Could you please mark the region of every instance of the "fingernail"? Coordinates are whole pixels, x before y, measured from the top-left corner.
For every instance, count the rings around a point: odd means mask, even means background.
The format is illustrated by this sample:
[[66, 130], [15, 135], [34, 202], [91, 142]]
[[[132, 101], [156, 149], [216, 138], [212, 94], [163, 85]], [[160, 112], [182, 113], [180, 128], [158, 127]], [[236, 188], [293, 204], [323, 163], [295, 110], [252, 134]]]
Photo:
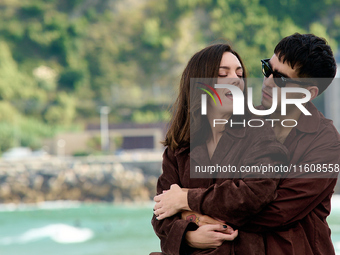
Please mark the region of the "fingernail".
[[229, 227], [227, 225], [223, 225], [223, 228], [227, 229], [225, 228]]

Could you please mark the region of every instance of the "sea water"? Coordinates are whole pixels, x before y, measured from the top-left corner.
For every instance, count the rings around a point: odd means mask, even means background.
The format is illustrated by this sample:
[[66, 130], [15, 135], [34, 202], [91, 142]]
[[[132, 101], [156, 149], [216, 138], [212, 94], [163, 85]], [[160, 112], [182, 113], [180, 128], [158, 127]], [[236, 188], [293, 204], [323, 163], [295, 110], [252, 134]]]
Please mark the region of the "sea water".
[[[152, 211], [153, 203], [143, 204], [117, 205], [106, 203], [84, 203], [64, 201], [42, 203], [35, 205], [0, 205], [0, 255], [7, 255], [128, 255], [146, 255], [153, 251], [160, 251], [159, 241], [153, 231], [151, 224]], [[332, 237], [336, 251], [340, 255], [340, 194], [332, 198], [332, 212], [328, 219], [332, 232]]]

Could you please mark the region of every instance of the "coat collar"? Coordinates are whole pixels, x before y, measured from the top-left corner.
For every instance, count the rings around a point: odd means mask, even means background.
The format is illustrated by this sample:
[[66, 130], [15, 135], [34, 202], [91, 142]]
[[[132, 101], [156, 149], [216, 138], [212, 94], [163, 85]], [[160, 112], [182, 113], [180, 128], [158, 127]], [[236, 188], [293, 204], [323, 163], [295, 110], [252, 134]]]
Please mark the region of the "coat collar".
[[190, 149], [190, 147], [189, 146], [185, 146], [183, 147], [177, 148], [174, 153], [174, 156], [176, 156], [181, 153], [185, 151]]
[[320, 123], [320, 113], [314, 105], [313, 103], [309, 102], [306, 105], [306, 109], [313, 115], [304, 115], [302, 112], [301, 114], [297, 122], [298, 122], [296, 129], [304, 133], [313, 133], [318, 131]]
[[[226, 132], [230, 135], [237, 138], [241, 138], [245, 137], [246, 133], [246, 128], [239, 124], [237, 124], [233, 127], [230, 127], [230, 125], [226, 125], [225, 132]], [[234, 122], [240, 123], [243, 121], [236, 121], [236, 119]], [[244, 124], [247, 125], [247, 124], [248, 123]], [[246, 119], [245, 121], [247, 121]]]
[[[317, 132], [318, 129], [320, 124], [320, 113], [317, 108], [316, 108], [312, 102], [308, 102], [306, 105], [306, 109], [313, 115], [305, 115], [302, 113], [297, 121], [298, 123], [296, 127], [295, 128], [301, 132], [306, 133], [312, 133]], [[261, 105], [260, 105], [255, 108], [261, 110], [265, 110], [265, 108]], [[270, 116], [266, 116], [264, 117], [268, 117]]]
[[[224, 132], [217, 145], [211, 159], [210, 159], [206, 143], [204, 141], [199, 145], [192, 148], [189, 154], [192, 161], [193, 160], [200, 165], [219, 164], [225, 157], [229, 152], [236, 140], [245, 137], [246, 133], [246, 129], [239, 125], [232, 128], [227, 125]], [[182, 147], [179, 151], [179, 153], [186, 150]], [[237, 139], [233, 139], [233, 137], [236, 138]]]
[[[230, 126], [231, 125], [227, 124], [224, 131], [225, 132], [232, 136], [237, 138], [241, 138], [245, 137], [246, 133], [246, 128], [239, 124], [234, 125], [234, 127], [230, 127]], [[174, 153], [175, 157], [176, 156], [181, 153], [191, 148], [189, 147], [191, 146], [185, 146], [183, 147], [177, 148]], [[242, 121], [234, 120], [234, 123], [238, 122], [239, 123]], [[204, 144], [205, 147], [205, 143], [202, 141]]]

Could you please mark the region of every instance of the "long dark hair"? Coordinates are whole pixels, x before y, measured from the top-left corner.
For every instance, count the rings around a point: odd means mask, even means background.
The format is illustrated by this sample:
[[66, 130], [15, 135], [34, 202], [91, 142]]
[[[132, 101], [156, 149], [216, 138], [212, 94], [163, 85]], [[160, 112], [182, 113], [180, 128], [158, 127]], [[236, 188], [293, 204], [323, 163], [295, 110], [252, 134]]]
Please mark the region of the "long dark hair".
[[[182, 75], [180, 82], [179, 94], [172, 109], [172, 119], [163, 144], [173, 150], [180, 147], [190, 146], [190, 132], [193, 137], [192, 138], [199, 137], [202, 130], [210, 127], [206, 117], [201, 115], [201, 104], [200, 100], [202, 92], [198, 90], [194, 90], [194, 94], [191, 95], [192, 101], [190, 105], [190, 78], [217, 78], [218, 76], [219, 68], [222, 57], [225, 52], [229, 52], [235, 55], [240, 62], [243, 69], [243, 78], [246, 78], [246, 71], [243, 62], [237, 52], [232, 49], [230, 45], [226, 44], [216, 44], [207, 47], [196, 53], [189, 61]], [[246, 82], [245, 83], [244, 95], [246, 99], [247, 88]], [[190, 118], [190, 113], [193, 115]]]

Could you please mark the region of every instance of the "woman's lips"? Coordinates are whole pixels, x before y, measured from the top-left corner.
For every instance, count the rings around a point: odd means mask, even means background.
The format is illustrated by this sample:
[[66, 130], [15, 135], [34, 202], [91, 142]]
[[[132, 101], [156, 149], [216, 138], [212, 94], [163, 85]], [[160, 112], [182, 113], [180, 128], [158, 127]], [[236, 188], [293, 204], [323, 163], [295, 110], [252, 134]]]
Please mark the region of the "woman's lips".
[[233, 100], [233, 95], [230, 93], [226, 93], [225, 95], [228, 99]]

